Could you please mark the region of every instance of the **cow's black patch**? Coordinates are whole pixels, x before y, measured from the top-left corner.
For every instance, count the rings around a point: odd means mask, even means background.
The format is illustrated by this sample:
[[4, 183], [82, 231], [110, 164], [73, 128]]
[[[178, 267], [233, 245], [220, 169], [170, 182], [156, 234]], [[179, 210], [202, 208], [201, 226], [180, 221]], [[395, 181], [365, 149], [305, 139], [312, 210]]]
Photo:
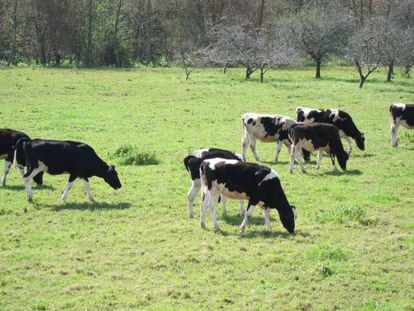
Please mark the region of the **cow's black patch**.
[[414, 104], [406, 104], [404, 111], [401, 106], [391, 105], [390, 108], [390, 112], [394, 121], [394, 123], [398, 117], [401, 121], [405, 121], [409, 126], [414, 126]]

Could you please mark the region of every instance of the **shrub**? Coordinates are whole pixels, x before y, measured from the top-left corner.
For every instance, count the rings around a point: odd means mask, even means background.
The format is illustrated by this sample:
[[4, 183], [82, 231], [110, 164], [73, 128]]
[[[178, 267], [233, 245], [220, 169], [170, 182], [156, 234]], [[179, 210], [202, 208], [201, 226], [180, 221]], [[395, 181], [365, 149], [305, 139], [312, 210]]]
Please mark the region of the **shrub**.
[[141, 151], [135, 146], [126, 144], [119, 146], [111, 155], [110, 153], [110, 157], [117, 160], [119, 164], [124, 165], [157, 165], [161, 162], [153, 151], [149, 152], [145, 151]]

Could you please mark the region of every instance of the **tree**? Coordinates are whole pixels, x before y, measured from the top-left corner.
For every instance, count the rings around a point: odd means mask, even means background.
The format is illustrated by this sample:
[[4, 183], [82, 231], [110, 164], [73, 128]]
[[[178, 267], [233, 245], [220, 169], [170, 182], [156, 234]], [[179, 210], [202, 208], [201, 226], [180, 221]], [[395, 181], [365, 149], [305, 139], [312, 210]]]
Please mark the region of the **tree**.
[[381, 52], [381, 46], [383, 42], [382, 37], [382, 31], [383, 31], [380, 20], [373, 19], [362, 28], [354, 33], [349, 42], [348, 51], [347, 55], [350, 60], [352, 60], [357, 68], [360, 79], [359, 87], [362, 88], [370, 74], [376, 70], [383, 62], [383, 56]]
[[311, 2], [309, 5], [305, 6], [296, 14], [291, 17], [288, 22], [292, 38], [298, 50], [311, 58], [315, 62], [316, 68], [315, 78], [321, 78], [321, 66], [323, 62], [327, 60], [330, 56], [342, 54], [346, 45], [350, 30], [352, 29], [349, 16], [345, 10], [340, 10], [336, 6], [321, 5], [316, 2]]

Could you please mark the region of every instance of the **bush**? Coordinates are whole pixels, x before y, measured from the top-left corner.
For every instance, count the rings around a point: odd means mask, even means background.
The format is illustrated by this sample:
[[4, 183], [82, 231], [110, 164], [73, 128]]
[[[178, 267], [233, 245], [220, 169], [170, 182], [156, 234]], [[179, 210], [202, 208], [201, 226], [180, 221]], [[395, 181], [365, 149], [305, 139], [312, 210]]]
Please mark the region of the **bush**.
[[151, 152], [141, 151], [135, 146], [126, 144], [118, 147], [110, 156], [112, 158], [117, 160], [119, 164], [124, 165], [158, 165], [160, 162], [156, 155], [153, 151]]

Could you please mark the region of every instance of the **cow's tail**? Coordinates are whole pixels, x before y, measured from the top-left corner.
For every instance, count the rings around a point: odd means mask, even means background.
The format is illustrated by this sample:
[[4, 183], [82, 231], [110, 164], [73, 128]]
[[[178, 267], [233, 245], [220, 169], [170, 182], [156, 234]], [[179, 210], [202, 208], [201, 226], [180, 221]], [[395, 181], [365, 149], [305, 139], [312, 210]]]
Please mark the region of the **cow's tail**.
[[24, 163], [21, 163], [20, 159], [26, 159], [25, 155], [26, 151], [26, 145], [29, 140], [28, 138], [24, 137], [22, 138], [20, 138], [16, 143], [14, 147], [14, 154], [13, 165], [16, 167], [24, 165]]
[[191, 171], [189, 169], [189, 164], [190, 160], [194, 157], [191, 155], [189, 155], [185, 157], [183, 161], [185, 167], [187, 171]]

